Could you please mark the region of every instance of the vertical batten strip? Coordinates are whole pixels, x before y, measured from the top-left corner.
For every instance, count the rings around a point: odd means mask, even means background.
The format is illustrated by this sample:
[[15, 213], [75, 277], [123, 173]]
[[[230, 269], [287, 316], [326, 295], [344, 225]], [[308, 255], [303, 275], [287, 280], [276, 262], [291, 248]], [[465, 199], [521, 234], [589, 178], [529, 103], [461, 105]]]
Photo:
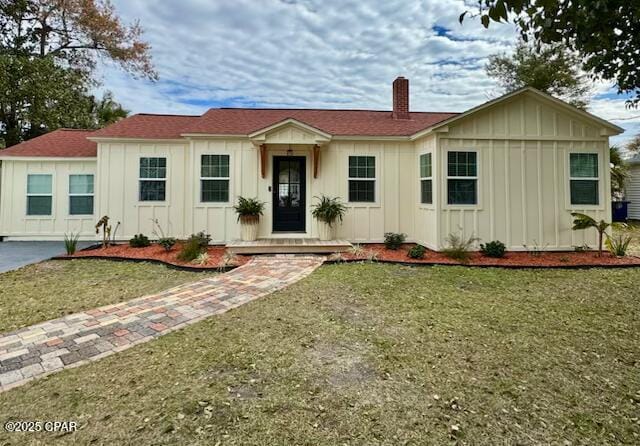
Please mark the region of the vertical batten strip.
[[558, 188], [558, 145], [557, 141], [554, 141], [553, 146], [553, 175], [554, 181], [553, 180], [554, 203], [554, 218], [555, 240], [555, 246], [559, 247], [560, 243], [559, 236], [559, 221], [558, 221], [560, 213], [559, 205]]
[[544, 220], [544, 212], [542, 196], [543, 195], [542, 178], [542, 145], [541, 141], [537, 141], [537, 171], [538, 193], [538, 231], [541, 245], [544, 246], [544, 228], [543, 224]]
[[527, 218], [527, 211], [526, 188], [526, 145], [524, 140], [521, 140], [521, 149], [520, 147], [521, 155], [520, 163], [521, 177], [521, 193], [522, 221], [522, 244], [526, 245], [528, 241]]

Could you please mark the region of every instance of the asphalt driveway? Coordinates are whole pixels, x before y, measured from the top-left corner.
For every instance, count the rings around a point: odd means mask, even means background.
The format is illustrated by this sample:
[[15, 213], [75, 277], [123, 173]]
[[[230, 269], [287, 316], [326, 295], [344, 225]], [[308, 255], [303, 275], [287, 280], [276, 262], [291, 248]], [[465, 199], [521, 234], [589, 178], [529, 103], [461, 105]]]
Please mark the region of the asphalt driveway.
[[[26, 265], [39, 262], [61, 254], [65, 253], [64, 243], [56, 241], [12, 241], [8, 242], [0, 242], [0, 273], [19, 268]], [[92, 242], [78, 242], [78, 249], [89, 246]]]

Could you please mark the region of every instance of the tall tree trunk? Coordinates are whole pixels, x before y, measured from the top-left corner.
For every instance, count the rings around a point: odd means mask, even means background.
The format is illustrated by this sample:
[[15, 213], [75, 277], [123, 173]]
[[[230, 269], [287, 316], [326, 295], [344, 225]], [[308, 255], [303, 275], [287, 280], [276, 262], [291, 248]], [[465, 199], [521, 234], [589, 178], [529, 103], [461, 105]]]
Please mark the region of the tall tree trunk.
[[22, 134], [19, 122], [15, 114], [15, 113], [10, 112], [3, 118], [3, 122], [5, 125], [5, 129], [6, 133], [4, 138], [5, 140], [5, 146], [8, 147], [20, 143]]

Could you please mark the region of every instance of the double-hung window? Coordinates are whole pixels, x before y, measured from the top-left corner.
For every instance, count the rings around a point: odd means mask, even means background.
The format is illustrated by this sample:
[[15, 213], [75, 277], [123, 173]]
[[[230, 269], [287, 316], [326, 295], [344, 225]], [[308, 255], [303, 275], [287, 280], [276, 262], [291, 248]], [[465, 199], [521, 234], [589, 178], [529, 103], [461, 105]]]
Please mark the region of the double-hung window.
[[225, 203], [229, 201], [229, 183], [230, 161], [229, 155], [201, 155], [201, 173], [200, 177], [201, 187], [201, 202], [223, 202]]
[[144, 157], [140, 158], [139, 173], [139, 201], [165, 201], [166, 195], [166, 158], [162, 157]]
[[52, 174], [29, 174], [27, 177], [27, 215], [34, 216], [48, 216], [52, 214]]
[[570, 153], [570, 193], [571, 205], [599, 205], [599, 180], [598, 157], [597, 153]]
[[433, 204], [432, 165], [432, 153], [420, 154], [420, 175], [421, 197], [421, 204]]
[[349, 198], [349, 202], [375, 202], [375, 183], [376, 179], [375, 168], [375, 156], [349, 156], [348, 176]]
[[447, 161], [447, 171], [448, 177], [447, 181], [448, 193], [448, 200], [447, 201], [449, 205], [476, 205], [478, 202], [478, 179], [477, 152], [465, 151], [449, 151]]
[[69, 215], [92, 215], [94, 207], [94, 175], [74, 175], [69, 175]]

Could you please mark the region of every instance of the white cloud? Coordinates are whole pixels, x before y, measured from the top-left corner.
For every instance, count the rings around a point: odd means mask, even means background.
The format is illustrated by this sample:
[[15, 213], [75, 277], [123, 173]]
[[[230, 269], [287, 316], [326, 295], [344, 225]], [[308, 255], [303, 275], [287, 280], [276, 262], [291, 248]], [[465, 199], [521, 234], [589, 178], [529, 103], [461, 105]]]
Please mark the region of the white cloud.
[[[113, 0], [116, 10], [127, 23], [139, 19], [152, 46], [152, 55], [161, 79], [158, 83], [135, 80], [111, 66], [103, 66], [103, 89], [111, 89], [119, 100], [134, 112], [201, 113], [211, 106], [247, 106], [353, 108], [389, 109], [391, 104], [391, 82], [399, 74], [411, 79], [411, 110], [462, 111], [495, 96], [496, 84], [483, 73], [488, 55], [511, 49], [516, 40], [516, 32], [512, 25], [493, 25], [486, 31], [477, 20], [466, 20], [462, 26], [458, 22], [459, 13], [474, 6], [462, 0], [389, 0], [385, 1], [345, 0], [236, 0], [232, 2], [217, 0], [158, 0], [152, 3], [126, 0]], [[605, 118], [625, 116], [624, 100], [605, 99], [594, 102], [593, 112]], [[605, 92], [610, 87], [600, 84], [597, 92]]]

